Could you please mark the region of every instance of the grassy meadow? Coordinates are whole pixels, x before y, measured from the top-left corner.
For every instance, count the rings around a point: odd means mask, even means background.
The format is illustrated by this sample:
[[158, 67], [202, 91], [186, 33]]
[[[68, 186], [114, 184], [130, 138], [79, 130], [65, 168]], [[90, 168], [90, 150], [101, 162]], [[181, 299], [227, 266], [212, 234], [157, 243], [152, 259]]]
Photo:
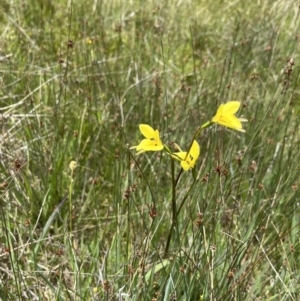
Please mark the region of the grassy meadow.
[[[200, 1], [192, 0], [141, 1], [137, 0], [59, 0], [55, 1], [31, 0], [1, 0], [0, 5], [0, 118], [1, 129], [0, 160], [0, 300], [84, 300], [153, 301], [158, 300], [233, 301], [300, 300], [300, 124], [299, 41], [300, 37], [299, 4], [292, 0], [243, 1], [215, 0]], [[216, 124], [203, 130], [197, 140], [202, 150], [193, 170], [186, 171], [164, 151], [143, 153], [138, 156], [132, 146], [138, 145], [143, 138], [138, 126], [145, 123], [158, 130], [162, 141], [174, 152], [176, 144], [187, 150], [198, 128], [212, 119], [220, 105], [233, 100], [241, 102], [241, 107], [236, 116], [246, 118], [249, 122], [243, 123], [244, 133]]]

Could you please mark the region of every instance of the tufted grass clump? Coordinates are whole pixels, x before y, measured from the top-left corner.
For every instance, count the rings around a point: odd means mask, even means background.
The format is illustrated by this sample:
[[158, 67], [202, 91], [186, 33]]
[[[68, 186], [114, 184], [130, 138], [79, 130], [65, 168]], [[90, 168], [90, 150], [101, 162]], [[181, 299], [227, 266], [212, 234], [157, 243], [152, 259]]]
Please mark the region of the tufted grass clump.
[[[0, 247], [0, 300], [7, 300], [223, 300], [300, 300], [299, 193], [300, 148], [299, 57], [299, 7], [291, 0], [268, 0], [261, 3], [240, 1], [139, 1], [5, 1], [0, 3], [0, 118], [1, 122], [0, 173], [1, 202], [0, 207], [1, 234]], [[146, 152], [136, 157], [131, 147], [141, 140], [138, 124], [146, 124], [159, 131], [160, 138], [173, 155], [177, 153], [178, 164], [165, 152]], [[236, 100], [240, 105], [240, 117], [249, 121], [243, 125], [244, 133], [220, 126], [220, 105]], [[195, 131], [206, 122], [212, 122], [196, 140], [202, 148], [199, 158], [184, 157], [193, 145]], [[198, 147], [194, 144], [193, 153], [198, 155]], [[187, 172], [180, 171], [185, 165]]]

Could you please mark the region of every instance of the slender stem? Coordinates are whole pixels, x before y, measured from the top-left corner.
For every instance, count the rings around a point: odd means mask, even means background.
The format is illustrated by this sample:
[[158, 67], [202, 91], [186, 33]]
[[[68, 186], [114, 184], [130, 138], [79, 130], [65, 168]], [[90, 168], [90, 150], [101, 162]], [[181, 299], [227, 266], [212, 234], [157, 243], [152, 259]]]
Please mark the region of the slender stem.
[[72, 230], [72, 198], [73, 182], [73, 170], [71, 170], [70, 184], [69, 189], [69, 207], [70, 219], [69, 223], [70, 221], [70, 228], [69, 230], [71, 234]]
[[190, 193], [190, 192], [194, 185], [196, 181], [194, 181], [190, 188], [182, 200], [178, 208], [176, 213], [176, 217], [178, 216], [186, 200]]
[[186, 156], [187, 157], [190, 151], [193, 144], [193, 141], [197, 139], [197, 138], [200, 134], [202, 130], [212, 125], [213, 123], [210, 121], [206, 122], [205, 124], [198, 128], [193, 137], [190, 143]]
[[[175, 180], [174, 161], [172, 157], [172, 153], [169, 148], [165, 145], [164, 144], [164, 149], [170, 154], [171, 158], [171, 162], [172, 182], [172, 221], [171, 228], [170, 228], [168, 236], [165, 250], [165, 254], [168, 254], [169, 249], [172, 236], [175, 226], [176, 228], [177, 222], [177, 218], [189, 194], [191, 190], [194, 185], [195, 181], [194, 181], [185, 197], [183, 198], [178, 209], [176, 207], [176, 188], [183, 171], [182, 167]], [[203, 129], [212, 125], [212, 124], [211, 120], [206, 123], [198, 128], [193, 137], [189, 146], [186, 156], [187, 157], [191, 149], [194, 139], [195, 141], [200, 134]]]
[[[172, 182], [172, 222], [170, 230], [168, 236], [165, 250], [165, 254], [167, 254], [169, 249], [170, 244], [174, 228], [176, 226], [177, 218], [176, 198], [176, 189], [175, 174], [174, 161], [172, 158], [171, 163]], [[176, 180], [177, 182], [178, 178], [178, 176]]]
[[154, 195], [150, 185], [141, 167], [140, 167], [133, 154], [129, 151], [129, 154], [131, 158], [132, 158], [140, 172], [142, 176], [143, 180], [145, 180], [147, 186], [150, 192], [151, 198], [154, 206], [156, 209], [156, 204]]
[[175, 189], [179, 181], [181, 175], [183, 171], [182, 167], [176, 178], [175, 183]]
[[[172, 201], [172, 210], [173, 208], [172, 217], [172, 222], [171, 226], [167, 240], [165, 251], [165, 255], [166, 254], [168, 253], [171, 240], [174, 228], [175, 227], [177, 223], [177, 219], [181, 210], [191, 191], [196, 181], [194, 181], [192, 185], [190, 187], [188, 191], [182, 200], [178, 208], [179, 209], [175, 209], [177, 208], [176, 203], [176, 199], [174, 199], [174, 205]], [[175, 214], [174, 211], [174, 210], [176, 210]], [[175, 187], [176, 189], [176, 186]]]
[[167, 255], [169, 250], [170, 243], [173, 231], [174, 226], [173, 221], [169, 232], [169, 234], [167, 240], [165, 251], [165, 255]]
[[171, 163], [172, 180], [172, 219], [173, 221], [176, 220], [176, 193], [175, 178], [175, 174], [174, 161], [172, 158]]

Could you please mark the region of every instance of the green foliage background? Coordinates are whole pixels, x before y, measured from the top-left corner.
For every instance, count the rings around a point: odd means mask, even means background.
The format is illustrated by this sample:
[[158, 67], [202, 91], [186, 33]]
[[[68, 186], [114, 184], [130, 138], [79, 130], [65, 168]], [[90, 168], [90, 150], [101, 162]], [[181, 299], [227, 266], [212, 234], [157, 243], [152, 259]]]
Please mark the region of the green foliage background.
[[[241, 1], [156, 1], [63, 0], [57, 1], [4, 1], [0, 2], [0, 118], [1, 130], [0, 159], [1, 179], [0, 300], [299, 300], [300, 293], [299, 194], [300, 134], [299, 125], [299, 6], [291, 0]], [[171, 198], [172, 194], [171, 164], [168, 157], [159, 153], [146, 153], [136, 158], [128, 146], [137, 145], [142, 137], [137, 127], [144, 122], [159, 130], [165, 144], [178, 143], [183, 149], [187, 148], [196, 130], [214, 115], [219, 104], [238, 99], [243, 104], [239, 114], [250, 121], [245, 125], [246, 133], [240, 133], [217, 126], [204, 131], [199, 140], [201, 154], [195, 169], [182, 175], [176, 191], [177, 205], [185, 200], [167, 254], [165, 248], [172, 218]], [[73, 173], [68, 166], [73, 159], [78, 163]], [[176, 165], [176, 174], [181, 169]]]

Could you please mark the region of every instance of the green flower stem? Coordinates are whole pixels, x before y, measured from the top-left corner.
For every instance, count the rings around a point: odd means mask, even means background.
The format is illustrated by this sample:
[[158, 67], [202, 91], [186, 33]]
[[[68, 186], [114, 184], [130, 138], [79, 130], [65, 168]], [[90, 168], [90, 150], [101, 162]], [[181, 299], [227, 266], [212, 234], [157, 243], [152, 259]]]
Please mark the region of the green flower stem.
[[178, 183], [180, 178], [183, 171], [183, 168], [181, 168], [176, 178], [175, 183], [175, 189]]
[[[167, 254], [169, 250], [170, 243], [173, 232], [174, 229], [177, 224], [177, 219], [183, 206], [189, 195], [196, 181], [194, 181], [190, 187], [188, 191], [182, 200], [178, 208], [179, 209], [175, 209], [177, 208], [176, 204], [175, 193], [174, 194], [172, 197], [172, 222], [167, 240], [167, 242], [165, 250], [165, 254]], [[181, 174], [182, 170], [182, 168], [180, 172], [179, 174]], [[175, 186], [174, 184], [173, 186]], [[174, 162], [173, 163], [174, 165]]]
[[202, 130], [213, 125], [213, 122], [209, 121], [207, 122], [199, 128], [201, 128], [201, 130]]
[[187, 193], [182, 200], [177, 210], [176, 215], [176, 219], [179, 214], [185, 202], [189, 195], [191, 190], [196, 182], [195, 180], [192, 185], [190, 187]]
[[175, 174], [174, 161], [172, 158], [171, 163], [172, 180], [172, 205], [173, 219], [173, 221], [176, 216], [176, 193], [175, 178]]
[[[174, 160], [171, 156], [171, 164], [172, 182], [172, 222], [167, 240], [165, 251], [165, 255], [166, 253], [167, 255], [169, 248], [173, 231], [177, 224], [177, 220], [176, 197], [176, 188], [175, 173]], [[177, 179], [178, 181], [178, 176]]]
[[[187, 156], [192, 146], [193, 142], [193, 141], [197, 139], [201, 133], [203, 129], [207, 128], [213, 125], [214, 124], [210, 121], [209, 121], [205, 123], [205, 124], [198, 128], [193, 137], [190, 144], [187, 154]], [[183, 199], [176, 213], [176, 220], [190, 192], [196, 181], [194, 181], [187, 194], [186, 195]], [[176, 181], [176, 183], [175, 188], [179, 180], [180, 176], [182, 172], [182, 168], [178, 175]]]
[[[165, 250], [165, 254], [168, 254], [170, 244], [173, 232], [177, 224], [177, 218], [184, 204], [188, 197], [190, 192], [194, 185], [196, 181], [194, 181], [189, 190], [181, 202], [178, 209], [177, 210], [176, 201], [176, 188], [183, 171], [182, 167], [181, 169], [177, 176], [175, 181], [174, 172], [174, 161], [172, 157], [172, 154], [169, 148], [165, 145], [164, 144], [164, 148], [166, 151], [171, 157], [172, 182], [172, 222], [170, 230], [168, 236]], [[186, 157], [187, 157], [190, 151], [193, 144], [193, 141], [197, 139], [201, 133], [203, 129], [209, 127], [214, 124], [210, 121], [209, 121], [205, 123], [205, 124], [198, 128], [193, 137], [189, 146]]]
[[70, 182], [69, 189], [69, 207], [70, 220], [69, 222], [70, 228], [69, 230], [71, 234], [72, 230], [72, 200], [73, 184], [73, 170], [71, 170]]
[[187, 157], [190, 151], [193, 144], [193, 141], [197, 139], [200, 135], [203, 129], [204, 129], [211, 126], [212, 125], [214, 124], [210, 121], [206, 122], [205, 124], [198, 128], [193, 137], [189, 146], [189, 147], [187, 151], [186, 157]]
[[152, 201], [154, 206], [155, 209], [156, 207], [156, 203], [153, 192], [151, 188], [150, 184], [147, 179], [142, 169], [139, 165], [135, 158], [135, 157], [129, 150], [129, 154], [135, 163], [139, 170], [142, 176], [142, 177], [145, 181], [148, 188], [150, 192]]
[[164, 144], [163, 147], [164, 145], [164, 149], [162, 149], [166, 151], [166, 153], [168, 153], [172, 158], [172, 153], [168, 147], [168, 146]]
[[[203, 129], [207, 128], [213, 125], [214, 124], [210, 121], [206, 122], [205, 124], [198, 128], [193, 137], [190, 144], [186, 154], [185, 161], [192, 147], [193, 143], [193, 141], [197, 139], [200, 135]], [[176, 179], [175, 186], [176, 187], [179, 181], [179, 179], [182, 173], [182, 169], [181, 169]]]

